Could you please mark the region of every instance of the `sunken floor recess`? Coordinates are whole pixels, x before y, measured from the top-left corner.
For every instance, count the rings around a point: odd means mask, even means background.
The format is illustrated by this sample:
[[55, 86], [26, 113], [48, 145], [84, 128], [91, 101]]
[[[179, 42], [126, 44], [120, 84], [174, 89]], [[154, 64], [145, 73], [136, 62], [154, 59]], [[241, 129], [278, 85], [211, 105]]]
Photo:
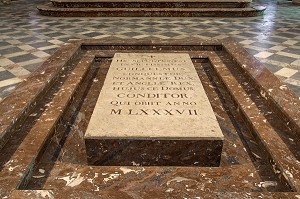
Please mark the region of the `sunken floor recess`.
[[[43, 83], [35, 83], [36, 89], [14, 101], [14, 92], [1, 103], [0, 109], [6, 113], [6, 117], [15, 118], [13, 124], [0, 118], [5, 130], [1, 129], [1, 135], [7, 139], [3, 141], [0, 155], [1, 165], [0, 178], [1, 184], [0, 197], [22, 198], [26, 197], [35, 198], [42, 194], [61, 199], [67, 195], [72, 197], [115, 198], [131, 198], [137, 195], [144, 198], [208, 197], [214, 198], [257, 197], [277, 198], [293, 197], [299, 194], [300, 187], [299, 162], [300, 158], [299, 141], [299, 122], [295, 116], [299, 116], [299, 98], [235, 42], [228, 40], [206, 41], [136, 41], [132, 40], [122, 41], [83, 40], [62, 48], [46, 61], [29, 79], [18, 87], [16, 92], [31, 86], [32, 81], [39, 79]], [[156, 52], [163, 53], [176, 52], [189, 53], [207, 95], [224, 136], [224, 141], [220, 167], [202, 167], [191, 165], [176, 167], [176, 163], [171, 166], [144, 166], [124, 164], [118, 157], [130, 157], [130, 150], [120, 150], [98, 166], [88, 164], [84, 139], [84, 134], [115, 52]], [[18, 109], [12, 112], [8, 109], [6, 104], [15, 105]], [[47, 69], [50, 64], [54, 69]]]

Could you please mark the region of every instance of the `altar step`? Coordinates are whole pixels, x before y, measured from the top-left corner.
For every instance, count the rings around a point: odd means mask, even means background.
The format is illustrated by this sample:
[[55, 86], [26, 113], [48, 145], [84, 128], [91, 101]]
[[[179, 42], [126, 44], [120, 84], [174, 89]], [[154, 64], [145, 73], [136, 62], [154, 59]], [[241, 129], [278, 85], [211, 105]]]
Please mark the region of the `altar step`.
[[250, 7], [251, 0], [196, 0], [181, 0], [180, 2], [177, 0], [113, 0], [91, 0], [87, 1], [79, 0], [54, 0], [49, 3], [36, 6], [42, 15], [61, 17], [249, 17], [261, 15], [266, 8], [261, 6], [255, 7]]
[[80, 0], [52, 0], [53, 7], [76, 8], [236, 8], [249, 7], [252, 0], [179, 0], [122, 0], [90, 0], [86, 1]]

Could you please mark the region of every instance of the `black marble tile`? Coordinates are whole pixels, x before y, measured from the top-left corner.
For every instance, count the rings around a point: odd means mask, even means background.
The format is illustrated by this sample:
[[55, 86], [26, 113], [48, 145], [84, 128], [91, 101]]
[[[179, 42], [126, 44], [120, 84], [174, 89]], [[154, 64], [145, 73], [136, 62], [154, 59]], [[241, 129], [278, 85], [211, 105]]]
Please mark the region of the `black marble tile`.
[[63, 30], [64, 29], [71, 29], [75, 27], [71, 25], [59, 25], [61, 26], [57, 26], [55, 27]]
[[50, 55], [51, 55], [59, 48], [50, 48], [52, 49], [43, 50], [43, 52], [45, 52], [49, 54]]
[[16, 76], [14, 75], [8, 71], [4, 70], [6, 71], [1, 71], [0, 74], [0, 81], [6, 80], [12, 78], [13, 78]]
[[39, 38], [35, 37], [34, 37], [30, 36], [32, 37], [27, 37], [20, 39], [18, 39], [19, 41], [24, 42], [29, 42], [33, 41], [40, 40]]
[[162, 34], [159, 34], [165, 36], [170, 37], [174, 37], [180, 35], [180, 34], [172, 32], [166, 32]]
[[298, 70], [298, 72], [291, 76], [290, 78], [300, 80], [300, 72]]
[[15, 88], [19, 83], [15, 84], [9, 85], [8, 86], [0, 87], [0, 98], [4, 98], [8, 95], [9, 95], [11, 91], [15, 89]]
[[240, 35], [238, 36], [252, 37], [256, 37], [257, 35], [258, 34], [244, 32], [237, 35]]
[[83, 34], [86, 36], [90, 37], [94, 37], [99, 36], [104, 34], [97, 32], [90, 32], [92, 33]]
[[24, 66], [22, 67], [29, 71], [32, 72], [36, 70], [41, 64], [42, 63], [36, 63], [32, 64]]
[[35, 48], [39, 48], [47, 46], [50, 46], [54, 44], [47, 42], [39, 42], [37, 43], [31, 44], [29, 45]]
[[24, 55], [17, 56], [15, 57], [11, 57], [10, 60], [16, 63], [27, 61], [32, 60], [37, 58], [39, 58], [31, 54], [26, 54]]
[[255, 55], [259, 53], [260, 51], [248, 48], [245, 48], [247, 52], [248, 52], [252, 55]]
[[[124, 33], [124, 35], [132, 37], [136, 36], [141, 35], [141, 33], [135, 32], [126, 32], [128, 33]], [[98, 33], [98, 35], [99, 35], [99, 34]]]
[[299, 96], [300, 96], [300, 87], [292, 84], [288, 84], [287, 82], [287, 86], [291, 89]]
[[253, 42], [255, 43], [251, 43], [251, 45], [263, 48], [270, 48], [275, 46], [275, 45], [267, 43], [268, 42]]
[[289, 38], [293, 38], [297, 36], [298, 35], [287, 33], [279, 33], [276, 35]]
[[202, 35], [200, 36], [213, 37], [218, 36], [218, 34], [217, 33], [205, 32], [201, 33], [195, 32], [197, 34]]
[[282, 43], [288, 40], [286, 39], [274, 37], [270, 36], [272, 37], [269, 37], [265, 40], [272, 42]]
[[147, 28], [142, 30], [148, 33], [154, 33], [160, 31], [159, 29], [153, 28]]
[[295, 61], [297, 59], [281, 55], [275, 54], [274, 54], [270, 56], [269, 55], [268, 59], [276, 61], [281, 62], [288, 64], [289, 64]]
[[300, 34], [300, 28], [293, 28], [288, 30], [290, 31], [288, 32], [292, 32], [295, 33]]
[[53, 33], [45, 34], [50, 37], [57, 37], [65, 35], [65, 34], [57, 32]]
[[292, 47], [284, 49], [282, 51], [294, 54], [299, 55], [300, 55], [300, 49], [294, 48], [290, 48]]
[[12, 45], [9, 43], [4, 41], [0, 41], [0, 47], [2, 47]]
[[264, 63], [264, 65], [267, 69], [273, 73], [274, 73], [280, 70], [281, 68], [282, 70], [282, 67], [275, 65], [267, 63]]
[[10, 29], [0, 28], [0, 33], [6, 33], [13, 32], [16, 30], [12, 29], [8, 28]]
[[3, 55], [5, 55], [19, 52], [24, 51], [17, 47], [10, 47], [12, 48], [8, 48], [0, 50], [0, 54]]

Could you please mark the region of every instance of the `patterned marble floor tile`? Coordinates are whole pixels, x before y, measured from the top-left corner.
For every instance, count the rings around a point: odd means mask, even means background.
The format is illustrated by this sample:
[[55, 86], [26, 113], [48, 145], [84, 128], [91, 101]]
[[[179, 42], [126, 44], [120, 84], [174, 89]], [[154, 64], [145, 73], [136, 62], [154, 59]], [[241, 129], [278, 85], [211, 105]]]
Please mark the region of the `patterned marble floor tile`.
[[0, 5], [0, 101], [14, 89], [16, 85], [20, 82], [33, 71], [62, 45], [70, 41], [83, 38], [113, 39], [193, 39], [220, 39], [230, 37], [234, 39], [246, 48], [249, 53], [253, 55], [264, 64], [273, 73], [281, 79], [300, 96], [300, 20], [300, 7], [292, 5], [291, 1], [281, 0], [254, 0], [253, 4], [260, 4], [267, 7], [264, 16], [245, 18], [127, 18], [66, 18], [41, 16], [36, 9], [36, 5], [42, 3], [49, 2], [49, 0], [20, 0], [14, 1], [9, 5]]

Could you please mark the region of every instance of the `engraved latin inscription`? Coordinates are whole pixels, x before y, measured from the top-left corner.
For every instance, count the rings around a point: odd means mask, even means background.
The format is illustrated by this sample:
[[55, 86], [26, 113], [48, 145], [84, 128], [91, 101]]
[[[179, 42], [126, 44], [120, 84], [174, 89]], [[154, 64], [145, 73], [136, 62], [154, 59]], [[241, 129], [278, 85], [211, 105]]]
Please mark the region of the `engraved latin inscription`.
[[[193, 101], [192, 96], [189, 96], [185, 91], [194, 90], [194, 85], [192, 81], [197, 80], [193, 77], [189, 76], [186, 72], [185, 65], [188, 62], [184, 59], [166, 59], [157, 55], [154, 55], [138, 57], [131, 59], [127, 59], [116, 54], [115, 61], [119, 66], [115, 69], [119, 72], [113, 75], [113, 91], [121, 91], [115, 95], [117, 100], [111, 101], [111, 104], [116, 106], [123, 105], [123, 109], [115, 108], [111, 109], [111, 114], [140, 115], [166, 115], [171, 116], [179, 114], [180, 115], [197, 115], [197, 110], [190, 109], [189, 105], [196, 105], [197, 103]], [[160, 105], [165, 107], [163, 110], [155, 107]], [[138, 106], [150, 106], [153, 108], [141, 108]], [[126, 108], [125, 106], [135, 106], [137, 108]], [[132, 93], [131, 91], [138, 91]]]

